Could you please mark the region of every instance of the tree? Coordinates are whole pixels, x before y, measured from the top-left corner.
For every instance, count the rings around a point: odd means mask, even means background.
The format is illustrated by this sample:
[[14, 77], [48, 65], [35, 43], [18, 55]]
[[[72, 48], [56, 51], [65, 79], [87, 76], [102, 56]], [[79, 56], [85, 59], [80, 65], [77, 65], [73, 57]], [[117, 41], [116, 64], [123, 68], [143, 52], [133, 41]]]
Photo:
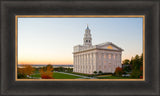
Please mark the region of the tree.
[[101, 71], [97, 72], [101, 75], [103, 72]]
[[59, 70], [60, 72], [64, 72], [65, 70], [65, 68], [61, 66], [60, 65]]
[[123, 72], [126, 73], [130, 72], [131, 70], [130, 66], [126, 66], [123, 68]]
[[18, 68], [18, 73], [24, 75], [29, 75], [29, 76], [34, 73], [35, 69], [30, 65], [23, 65], [23, 68]]
[[119, 77], [122, 76], [123, 71], [122, 68], [118, 67], [117, 67], [115, 71], [115, 75]]
[[96, 75], [97, 73], [97, 71], [92, 72]]
[[134, 78], [139, 78], [141, 76], [141, 72], [138, 70], [132, 70], [131, 77]]
[[122, 64], [125, 64], [127, 65], [131, 62], [127, 59], [125, 59]]
[[49, 63], [46, 67], [46, 68], [49, 67], [53, 68], [54, 67], [50, 64]]
[[142, 77], [143, 71], [143, 54], [140, 56], [136, 55], [134, 58], [133, 57], [131, 61], [133, 62], [131, 62], [132, 66], [132, 70], [131, 77], [136, 78], [140, 78], [141, 75]]
[[122, 74], [126, 74], [131, 71], [130, 60], [129, 59], [125, 59], [122, 64], [123, 64], [123, 68], [122, 66], [124, 73]]
[[41, 78], [44, 79], [53, 79], [53, 71], [52, 73], [53, 69], [51, 66], [47, 66], [45, 71], [44, 68], [40, 69]]
[[71, 72], [73, 72], [73, 68], [66, 68], [66, 71], [70, 73]]
[[141, 64], [140, 57], [137, 55], [136, 55], [133, 62], [133, 69], [135, 70], [140, 69]]

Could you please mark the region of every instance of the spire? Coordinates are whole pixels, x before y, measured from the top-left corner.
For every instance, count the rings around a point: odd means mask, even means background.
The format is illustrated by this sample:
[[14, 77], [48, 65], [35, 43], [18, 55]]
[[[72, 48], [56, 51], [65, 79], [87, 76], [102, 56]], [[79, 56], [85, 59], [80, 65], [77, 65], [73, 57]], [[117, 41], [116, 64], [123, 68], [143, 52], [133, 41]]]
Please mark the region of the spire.
[[88, 26], [88, 25], [87, 23], [87, 27], [85, 31], [85, 34], [89, 34], [88, 33], [90, 34], [90, 30]]
[[85, 29], [89, 29], [89, 28], [87, 23], [87, 28]]
[[86, 28], [83, 40], [84, 40], [84, 45], [90, 47], [88, 46], [92, 46], [92, 40], [90, 30], [88, 26], [88, 25], [87, 23], [87, 28]]

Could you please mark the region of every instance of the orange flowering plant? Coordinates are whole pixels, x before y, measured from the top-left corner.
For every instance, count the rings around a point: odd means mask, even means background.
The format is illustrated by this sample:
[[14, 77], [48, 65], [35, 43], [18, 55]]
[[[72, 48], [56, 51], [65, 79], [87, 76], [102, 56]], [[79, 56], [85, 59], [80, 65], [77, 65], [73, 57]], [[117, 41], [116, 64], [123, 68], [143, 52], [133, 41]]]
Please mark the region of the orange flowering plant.
[[29, 76], [34, 73], [35, 69], [30, 65], [23, 65], [23, 68], [18, 68], [18, 73], [26, 75], [30, 75]]
[[52, 75], [53, 77], [53, 71], [52, 73], [53, 69], [51, 66], [47, 66], [45, 71], [45, 68], [41, 68], [40, 70], [41, 78], [44, 79], [53, 79]]

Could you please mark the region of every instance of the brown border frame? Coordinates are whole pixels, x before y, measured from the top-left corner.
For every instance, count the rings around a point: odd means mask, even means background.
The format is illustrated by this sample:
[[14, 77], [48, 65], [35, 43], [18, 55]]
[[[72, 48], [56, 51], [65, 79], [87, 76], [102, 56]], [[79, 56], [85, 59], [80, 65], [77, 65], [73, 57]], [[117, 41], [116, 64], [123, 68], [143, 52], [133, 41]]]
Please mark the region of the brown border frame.
[[[0, 23], [1, 33], [1, 51], [0, 58], [1, 56], [0, 62], [1, 60], [0, 69], [1, 67], [0, 76], [0, 96], [29, 96], [27, 95], [34, 96], [47, 96], [45, 95], [52, 96], [73, 96], [77, 95], [82, 96], [113, 96], [117, 95], [122, 96], [153, 96], [160, 96], [160, 76], [159, 55], [160, 51], [159, 44], [159, 26], [160, 18], [159, 14], [160, 10], [159, 11], [160, 0], [26, 0], [0, 0], [0, 16], [1, 16], [0, 20], [1, 24]], [[112, 81], [46, 81], [15, 81], [15, 15], [145, 15], [145, 70], [147, 70], [145, 73], [145, 81]]]

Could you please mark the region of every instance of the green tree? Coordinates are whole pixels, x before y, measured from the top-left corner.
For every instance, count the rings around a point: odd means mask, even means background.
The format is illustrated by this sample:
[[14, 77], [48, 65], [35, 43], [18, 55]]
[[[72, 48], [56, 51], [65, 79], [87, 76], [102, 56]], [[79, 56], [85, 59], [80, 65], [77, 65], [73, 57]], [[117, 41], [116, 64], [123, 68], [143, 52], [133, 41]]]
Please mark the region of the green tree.
[[96, 75], [97, 73], [97, 71], [92, 72]]
[[99, 71], [98, 74], [100, 75], [104, 72], [101, 71]]
[[131, 67], [129, 66], [125, 66], [123, 69], [124, 73], [127, 73], [131, 72]]
[[47, 68], [48, 67], [52, 68], [54, 67], [50, 64], [49, 64], [45, 67]]
[[136, 78], [140, 78], [138, 77], [142, 76], [143, 72], [143, 54], [140, 56], [137, 55], [133, 58], [132, 59], [130, 63], [132, 66], [132, 70], [131, 77]]
[[130, 64], [130, 63], [129, 59], [125, 59], [122, 64], [126, 64], [126, 65]]
[[60, 66], [58, 71], [63, 72], [65, 71], [65, 68], [61, 66]]
[[66, 68], [66, 72], [70, 72], [68, 73], [73, 72], [73, 68]]
[[122, 64], [123, 64], [124, 68], [123, 66], [123, 71], [124, 73], [122, 74], [126, 74], [131, 71], [130, 60], [129, 59], [125, 59]]

